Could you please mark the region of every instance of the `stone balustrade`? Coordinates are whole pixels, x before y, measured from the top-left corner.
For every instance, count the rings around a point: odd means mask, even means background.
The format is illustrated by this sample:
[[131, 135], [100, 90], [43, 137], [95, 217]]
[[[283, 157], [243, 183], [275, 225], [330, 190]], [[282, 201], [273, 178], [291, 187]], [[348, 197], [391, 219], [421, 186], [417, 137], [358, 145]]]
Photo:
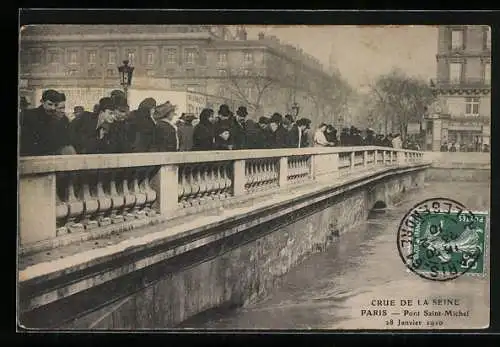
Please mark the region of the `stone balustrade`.
[[114, 233], [183, 216], [188, 216], [231, 205], [237, 199], [251, 198], [258, 194], [273, 194], [284, 188], [302, 184], [312, 184], [320, 178], [334, 181], [343, 177], [393, 165], [409, 166], [423, 162], [423, 152], [391, 149], [371, 146], [367, 147], [345, 147], [201, 152], [122, 154], [27, 157], [20, 158], [19, 216], [21, 253], [26, 253], [70, 243], [82, 235]]

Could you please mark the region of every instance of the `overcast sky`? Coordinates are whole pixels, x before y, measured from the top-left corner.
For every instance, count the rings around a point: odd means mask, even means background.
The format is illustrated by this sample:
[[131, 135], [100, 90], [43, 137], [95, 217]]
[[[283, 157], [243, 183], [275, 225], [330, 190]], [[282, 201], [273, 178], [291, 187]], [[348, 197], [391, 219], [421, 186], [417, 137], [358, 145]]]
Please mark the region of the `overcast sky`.
[[319, 59], [328, 68], [330, 54], [341, 73], [353, 86], [358, 88], [374, 79], [378, 75], [388, 72], [394, 67], [400, 68], [410, 75], [422, 77], [427, 80], [436, 76], [437, 27], [433, 26], [265, 26], [247, 26], [248, 39], [256, 38], [259, 31], [263, 31], [268, 35], [275, 35], [281, 40], [300, 47], [305, 51]]

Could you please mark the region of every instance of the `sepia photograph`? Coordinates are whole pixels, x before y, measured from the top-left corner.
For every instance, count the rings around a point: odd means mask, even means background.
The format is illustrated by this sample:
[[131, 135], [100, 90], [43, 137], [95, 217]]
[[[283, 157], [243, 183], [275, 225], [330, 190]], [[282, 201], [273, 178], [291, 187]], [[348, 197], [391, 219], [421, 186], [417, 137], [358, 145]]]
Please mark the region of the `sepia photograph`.
[[416, 330], [485, 329], [490, 326], [490, 258], [491, 28], [487, 25], [300, 25], [32, 24], [19, 27], [18, 146], [17, 331], [72, 331], [211, 330]]

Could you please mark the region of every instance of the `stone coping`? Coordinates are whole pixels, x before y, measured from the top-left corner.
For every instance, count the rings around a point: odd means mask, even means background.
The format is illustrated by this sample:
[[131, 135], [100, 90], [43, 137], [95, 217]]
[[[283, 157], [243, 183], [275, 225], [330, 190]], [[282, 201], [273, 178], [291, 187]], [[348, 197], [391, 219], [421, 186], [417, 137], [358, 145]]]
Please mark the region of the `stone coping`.
[[156, 166], [174, 164], [199, 163], [252, 159], [306, 155], [315, 155], [337, 153], [361, 152], [368, 150], [391, 151], [414, 153], [423, 153], [417, 151], [397, 149], [387, 147], [365, 146], [358, 146], [354, 147], [316, 147], [292, 149], [287, 148], [279, 149], [242, 150], [228, 151], [173, 152], [144, 153], [116, 154], [70, 155], [32, 157], [20, 157], [19, 172], [20, 176], [57, 172], [87, 170], [108, 169], [130, 167]]
[[[336, 179], [336, 184], [332, 186], [332, 176], [326, 176], [307, 185], [283, 191], [273, 197], [246, 204], [242, 207], [235, 206], [229, 209], [221, 211], [211, 215], [206, 215], [188, 220], [183, 223], [169, 226], [163, 223], [157, 226], [155, 233], [150, 229], [139, 231], [140, 236], [133, 236], [133, 231], [127, 239], [118, 239], [113, 243], [101, 248], [81, 251], [76, 254], [72, 254], [62, 258], [48, 259], [27, 267], [18, 272], [18, 279], [19, 283], [41, 282], [70, 274], [100, 264], [131, 255], [136, 252], [174, 241], [189, 236], [194, 237], [199, 233], [242, 218], [248, 219], [271, 208], [293, 203], [293, 209], [299, 209], [311, 203], [310, 201], [294, 204], [299, 200], [311, 198], [318, 194], [323, 194], [318, 201], [328, 198], [325, 194], [332, 190], [331, 196], [337, 195], [368, 183], [388, 176], [425, 169], [430, 165], [419, 163], [403, 167], [391, 166], [375, 169], [369, 168], [349, 176]], [[262, 223], [261, 218], [254, 221], [256, 223]], [[244, 224], [245, 229], [253, 222]]]

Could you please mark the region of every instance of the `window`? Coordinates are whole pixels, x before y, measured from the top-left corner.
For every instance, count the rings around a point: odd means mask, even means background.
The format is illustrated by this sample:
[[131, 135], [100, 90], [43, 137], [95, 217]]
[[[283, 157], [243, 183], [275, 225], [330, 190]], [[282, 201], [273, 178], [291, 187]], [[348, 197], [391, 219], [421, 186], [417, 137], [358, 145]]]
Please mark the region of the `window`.
[[176, 49], [167, 49], [165, 52], [165, 60], [167, 64], [173, 64], [177, 63], [177, 54]]
[[88, 64], [96, 64], [97, 56], [97, 52], [95, 51], [89, 51], [88, 54]]
[[227, 75], [227, 71], [224, 69], [219, 69], [218, 72], [218, 76], [221, 77], [226, 77]]
[[146, 64], [149, 65], [154, 65], [155, 61], [154, 63], [154, 52], [150, 50], [149, 49], [146, 53]]
[[76, 51], [70, 51], [69, 54], [69, 64], [73, 65], [77, 64], [78, 58], [78, 52]]
[[32, 63], [35, 64], [41, 64], [42, 60], [42, 52], [38, 50], [34, 51], [32, 51], [31, 54]]
[[465, 98], [466, 108], [465, 115], [467, 115], [471, 116], [471, 115], [475, 116], [479, 115], [479, 98], [475, 97], [468, 97], [470, 98]]
[[253, 54], [250, 52], [245, 52], [244, 55], [244, 62], [247, 63], [252, 63], [253, 61]]
[[196, 49], [186, 49], [185, 51], [185, 55], [184, 59], [185, 63], [192, 64], [194, 64], [196, 60]]
[[131, 51], [128, 51], [127, 54], [127, 60], [129, 61], [129, 65], [134, 65], [135, 61], [135, 52]]
[[55, 51], [50, 51], [48, 57], [48, 62], [51, 64], [55, 63], [59, 63], [60, 61], [60, 56], [59, 52]]
[[110, 77], [116, 76], [117, 72], [117, 70], [115, 69], [107, 69], [107, 76]]
[[115, 51], [108, 51], [108, 64], [111, 65], [116, 64], [117, 59], [117, 55]]
[[228, 95], [227, 90], [225, 86], [219, 86], [218, 91], [218, 95], [224, 97]]
[[189, 77], [194, 77], [195, 73], [195, 69], [189, 68], [185, 70], [186, 72], [186, 76]]
[[458, 82], [461, 80], [462, 68], [462, 64], [460, 63], [450, 63], [449, 66], [449, 76], [450, 82]]
[[488, 27], [485, 34], [486, 34], [486, 47], [487, 49], [491, 49], [491, 27]]
[[484, 66], [484, 81], [486, 84], [490, 84], [491, 82], [491, 63], [485, 63]]
[[88, 69], [88, 76], [90, 77], [94, 77], [98, 76], [98, 73], [96, 69], [94, 68], [90, 68], [92, 69]]
[[463, 45], [463, 30], [452, 30], [451, 35], [451, 46], [452, 50], [459, 50], [464, 48]]
[[219, 52], [218, 55], [218, 63], [223, 65], [227, 63], [227, 53], [225, 52]]

